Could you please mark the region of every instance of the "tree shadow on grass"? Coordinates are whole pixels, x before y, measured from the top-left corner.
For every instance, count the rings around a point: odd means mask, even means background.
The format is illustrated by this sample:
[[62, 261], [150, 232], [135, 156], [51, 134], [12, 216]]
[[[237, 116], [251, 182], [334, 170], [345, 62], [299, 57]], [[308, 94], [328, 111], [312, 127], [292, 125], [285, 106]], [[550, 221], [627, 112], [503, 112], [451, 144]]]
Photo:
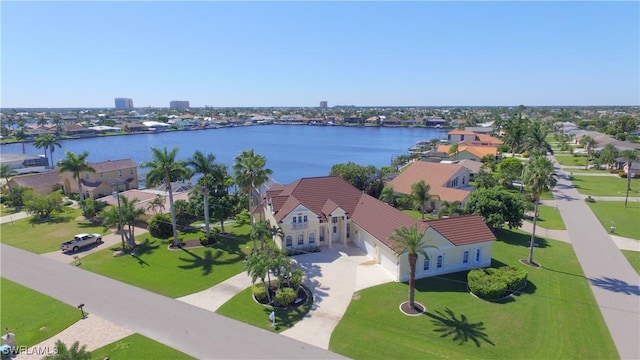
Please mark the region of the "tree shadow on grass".
[[156, 241], [150, 241], [149, 239], [145, 239], [145, 241], [136, 245], [135, 249], [135, 253], [137, 256], [142, 255], [149, 255], [151, 254], [160, 247], [160, 244]]
[[482, 342], [495, 346], [495, 344], [489, 339], [488, 335], [484, 332], [486, 329], [483, 322], [473, 323], [469, 322], [467, 317], [463, 314], [461, 314], [459, 320], [451, 309], [447, 308], [445, 310], [446, 315], [439, 311], [432, 313], [426, 313], [426, 315], [433, 319], [431, 321], [436, 328], [433, 332], [440, 333], [441, 338], [452, 336], [452, 340], [458, 342], [458, 346], [471, 341], [478, 347], [480, 347]]
[[419, 292], [467, 292], [467, 270], [441, 276], [435, 276], [416, 280], [415, 286], [415, 290]]
[[204, 250], [204, 257], [202, 257], [197, 254], [192, 252], [185, 248], [180, 249], [191, 256], [191, 258], [180, 257], [179, 260], [189, 263], [188, 265], [180, 265], [179, 268], [187, 270], [191, 269], [202, 268], [203, 272], [202, 276], [209, 275], [213, 269], [213, 265], [217, 265], [232, 264], [240, 261], [243, 257], [239, 256], [222, 261], [219, 260], [224, 256], [224, 252], [217, 249], [214, 255], [210, 249]]
[[228, 253], [241, 255], [243, 258], [246, 254], [242, 250], [242, 246], [246, 245], [247, 241], [248, 240], [246, 236], [240, 236], [240, 237], [232, 235], [223, 236], [219, 235], [216, 235], [218, 242], [213, 246], [220, 249]]
[[595, 279], [589, 278], [590, 283], [595, 286], [602, 288], [609, 291], [623, 293], [629, 295], [633, 295], [640, 296], [640, 288], [638, 285], [630, 284], [622, 280], [608, 277], [602, 277], [604, 278]]
[[[507, 244], [528, 247], [530, 246], [531, 234], [522, 234], [518, 233], [508, 230], [502, 230], [497, 236], [499, 240]], [[535, 241], [537, 248], [543, 248], [550, 247], [549, 242], [544, 238], [536, 236]]]

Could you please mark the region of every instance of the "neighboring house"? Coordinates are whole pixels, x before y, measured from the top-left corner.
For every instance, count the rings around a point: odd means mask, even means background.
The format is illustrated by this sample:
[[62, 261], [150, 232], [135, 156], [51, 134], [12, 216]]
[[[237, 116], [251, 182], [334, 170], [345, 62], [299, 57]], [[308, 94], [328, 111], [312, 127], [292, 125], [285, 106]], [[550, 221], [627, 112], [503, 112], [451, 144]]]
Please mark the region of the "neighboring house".
[[429, 194], [434, 197], [428, 207], [434, 211], [438, 211], [443, 201], [453, 202], [458, 200], [463, 205], [467, 200], [473, 188], [469, 184], [470, 176], [470, 172], [466, 167], [456, 164], [437, 163], [426, 161], [415, 161], [406, 168], [392, 180], [386, 184], [393, 187], [393, 192], [406, 195], [411, 195], [413, 185], [421, 180], [430, 186]]
[[95, 126], [87, 128], [90, 129], [95, 130], [98, 134], [117, 133], [121, 133], [122, 129], [118, 127], [106, 126], [101, 125], [99, 126]]
[[[148, 189], [133, 189], [120, 192], [119, 195], [125, 197], [129, 200], [137, 199], [135, 208], [144, 210], [145, 214], [146, 215], [142, 216], [143, 220], [148, 220], [152, 215], [160, 212], [167, 213], [170, 211], [168, 193], [164, 190], [164, 185], [162, 188]], [[174, 203], [179, 200], [188, 201], [192, 187], [185, 187], [178, 183], [173, 183], [174, 194], [173, 192]], [[155, 208], [155, 209], [150, 208], [150, 203], [155, 199], [157, 195], [161, 195], [164, 199], [164, 209]], [[114, 206], [118, 206], [118, 199], [111, 195], [108, 195], [95, 200], [106, 202], [109, 205]]]
[[496, 146], [503, 144], [503, 141], [499, 139], [486, 134], [476, 133], [472, 131], [456, 129], [449, 132], [447, 138], [449, 144], [453, 144], [458, 143], [465, 141], [469, 145], [473, 145]]
[[390, 117], [392, 118], [386, 119], [382, 122], [382, 126], [391, 127], [398, 127], [403, 125], [403, 121], [399, 118], [395, 117]]
[[12, 177], [9, 182], [10, 187], [14, 187], [19, 186], [31, 189], [36, 193], [42, 195], [46, 195], [62, 188], [58, 171], [54, 169], [53, 171]]
[[[121, 191], [138, 188], [138, 181], [137, 164], [131, 159], [122, 159], [120, 160], [107, 161], [96, 163], [88, 163], [95, 169], [95, 173], [87, 172], [82, 172], [81, 175], [82, 188], [86, 197], [96, 198], [111, 194], [115, 190]], [[78, 183], [69, 172], [60, 174], [60, 183], [63, 187], [65, 194], [79, 193]]]
[[0, 164], [7, 165], [18, 174], [23, 174], [44, 172], [48, 172], [50, 168], [49, 159], [44, 155], [32, 155], [8, 153], [0, 153]]
[[98, 134], [96, 130], [84, 127], [80, 125], [74, 124], [63, 125], [61, 133], [66, 136], [77, 137], [83, 137], [94, 136]]
[[417, 226], [439, 249], [427, 249], [430, 260], [419, 257], [416, 275], [419, 278], [469, 269], [489, 266], [491, 262], [492, 243], [496, 238], [477, 214], [427, 222], [422, 222], [362, 192], [338, 177], [329, 177], [303, 178], [285, 186], [276, 185], [266, 192], [263, 210], [264, 217], [270, 226], [277, 226], [283, 231], [284, 237], [275, 243], [281, 248], [292, 249], [298, 248], [304, 249], [310, 246], [330, 246], [337, 244], [358, 247], [394, 276], [397, 281], [406, 281], [408, 277], [408, 260], [406, 254], [400, 255], [393, 250], [394, 243], [390, 239], [396, 228]]
[[447, 155], [449, 160], [462, 160], [466, 159], [480, 162], [484, 156], [488, 155], [492, 155], [494, 158], [497, 157], [498, 152], [497, 147], [491, 146], [483, 146], [471, 145], [465, 141], [458, 143], [458, 149], [457, 153], [448, 154], [449, 150], [452, 145], [439, 145], [436, 151]]
[[153, 131], [159, 132], [160, 131], [167, 131], [171, 129], [171, 125], [170, 125], [166, 123], [154, 121], [143, 121], [142, 124], [147, 127], [148, 130]]
[[139, 123], [138, 123], [128, 122], [130, 123], [125, 123], [120, 125], [119, 127], [120, 127], [125, 131], [129, 133], [134, 133], [145, 132], [149, 131], [148, 127], [143, 124]]
[[[461, 160], [449, 162], [451, 163], [460, 165], [468, 169], [470, 174], [470, 180], [473, 180], [476, 174], [480, 172], [480, 170], [483, 165], [483, 163], [479, 161], [472, 160], [466, 159]], [[443, 164], [446, 161], [442, 161]], [[486, 171], [490, 171], [489, 169]]]

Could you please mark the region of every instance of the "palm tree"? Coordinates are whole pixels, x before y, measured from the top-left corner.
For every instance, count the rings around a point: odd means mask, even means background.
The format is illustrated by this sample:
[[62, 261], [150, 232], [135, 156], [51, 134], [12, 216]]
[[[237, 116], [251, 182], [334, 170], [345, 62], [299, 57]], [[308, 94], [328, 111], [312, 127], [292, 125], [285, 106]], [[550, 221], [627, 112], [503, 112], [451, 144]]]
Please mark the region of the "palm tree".
[[254, 250], [256, 247], [256, 241], [258, 238], [261, 242], [261, 249], [264, 250], [265, 246], [265, 238], [271, 235], [271, 230], [268, 226], [266, 222], [262, 221], [258, 221], [255, 225], [251, 231], [251, 237], [254, 243]]
[[439, 140], [435, 138], [431, 139], [430, 138], [431, 151], [436, 151], [437, 147], [439, 143]]
[[408, 228], [406, 227], [395, 229], [393, 234], [390, 238], [390, 240], [394, 241], [393, 249], [400, 254], [408, 253], [409, 271], [409, 305], [413, 308], [415, 308], [415, 302], [414, 298], [415, 288], [415, 279], [416, 265], [418, 254], [422, 255], [426, 258], [429, 257], [425, 250], [428, 248], [437, 248], [435, 245], [431, 244], [431, 240], [426, 238], [423, 232], [419, 232], [416, 225]]
[[187, 165], [192, 167], [193, 172], [202, 174], [203, 176], [201, 192], [203, 196], [206, 235], [207, 239], [210, 239], [209, 201], [209, 188], [208, 184], [213, 181], [212, 176], [215, 171], [219, 172], [220, 170], [215, 161], [215, 155], [213, 154], [204, 155], [201, 151], [197, 150], [194, 153], [193, 157], [187, 161]]
[[72, 344], [71, 348], [67, 348], [67, 347], [61, 340], [57, 340], [55, 344], [55, 354], [52, 355], [48, 355], [43, 358], [45, 360], [91, 360], [91, 353], [86, 350], [87, 346], [85, 345], [80, 346], [79, 342], [77, 341]]
[[22, 153], [25, 154], [25, 141], [27, 137], [27, 135], [23, 126], [18, 128], [14, 133], [14, 137], [15, 137], [17, 141], [21, 142], [22, 146]]
[[273, 241], [277, 240], [280, 245], [282, 245], [282, 239], [284, 239], [284, 233], [281, 227], [275, 226], [275, 225], [271, 227], [269, 231], [270, 232], [270, 236], [275, 240]]
[[180, 243], [177, 230], [176, 221], [176, 216], [173, 197], [173, 193], [171, 183], [185, 178], [189, 171], [184, 162], [176, 160], [176, 156], [179, 149], [175, 147], [170, 151], [165, 147], [161, 150], [152, 146], [153, 161], [142, 163], [141, 167], [150, 169], [146, 176], [147, 182], [149, 186], [154, 186], [163, 183], [169, 196], [169, 204], [173, 230], [173, 247], [179, 247]]
[[[253, 149], [243, 152], [235, 158], [235, 162], [233, 167], [235, 180], [238, 186], [249, 195], [248, 201], [250, 221], [253, 229], [254, 225], [252, 209], [253, 210], [253, 196], [257, 188], [264, 184], [272, 173], [272, 169], [265, 169], [266, 159], [264, 156], [254, 153]], [[254, 252], [255, 250], [255, 242], [254, 244]]]
[[581, 137], [580, 142], [583, 146], [584, 145], [587, 151], [587, 160], [586, 164], [585, 169], [588, 169], [589, 162], [591, 155], [592, 151], [597, 145], [597, 143], [595, 139], [588, 135]]
[[141, 208], [137, 208], [136, 205], [139, 201], [136, 197], [130, 200], [127, 197], [120, 195], [121, 201], [121, 206], [122, 218], [123, 223], [127, 225], [129, 234], [128, 239], [131, 244], [135, 244], [135, 236], [134, 232], [136, 223], [138, 223], [145, 214], [145, 210]]
[[530, 156], [539, 155], [546, 155], [547, 152], [554, 154], [550, 144], [546, 141], [547, 133], [548, 133], [542, 126], [539, 122], [535, 122], [528, 128], [525, 139], [525, 146], [527, 151], [528, 149]]
[[54, 168], [53, 153], [56, 146], [61, 149], [61, 145], [53, 134], [45, 134], [37, 136], [34, 140], [34, 146], [39, 149], [44, 147], [45, 155], [46, 157], [46, 151], [49, 150], [50, 154], [51, 164], [51, 168]]
[[9, 182], [11, 177], [17, 174], [17, 172], [7, 164], [4, 164], [0, 165], [0, 177], [4, 178], [8, 189], [11, 190], [10, 184]]
[[380, 200], [390, 205], [394, 206], [395, 202], [395, 199], [396, 195], [395, 194], [392, 186], [385, 186], [382, 191], [380, 196], [379, 199]]
[[531, 237], [528, 261], [529, 264], [535, 264], [533, 261], [533, 252], [535, 241], [535, 235], [539, 202], [540, 196], [544, 191], [548, 191], [556, 185], [557, 181], [557, 176], [554, 172], [554, 166], [552, 162], [545, 157], [539, 156], [531, 160], [525, 170], [524, 177], [524, 185], [530, 186], [531, 195], [534, 202], [534, 209], [533, 228]]
[[271, 302], [269, 287], [265, 280], [269, 271], [269, 258], [266, 252], [255, 252], [248, 255], [244, 261], [243, 260], [243, 265], [249, 276], [251, 277], [252, 283], [255, 283], [258, 278], [261, 280], [265, 288], [268, 300]]
[[447, 201], [443, 201], [441, 205], [441, 209], [438, 212], [439, 217], [445, 216], [452, 216], [460, 213], [461, 211], [461, 202], [457, 200], [452, 202]]
[[631, 189], [631, 181], [632, 173], [631, 171], [632, 167], [632, 163], [638, 159], [638, 152], [635, 150], [624, 150], [619, 154], [624, 158], [626, 162], [625, 166], [627, 175], [627, 187], [625, 201], [625, 207], [627, 207], [629, 193]]
[[79, 155], [77, 155], [69, 151], [65, 152], [65, 158], [61, 160], [58, 164], [58, 169], [59, 173], [69, 172], [72, 173], [73, 178], [77, 180], [80, 198], [80, 202], [84, 214], [85, 209], [84, 198], [84, 194], [82, 189], [81, 172], [91, 172], [95, 173], [95, 170], [86, 160], [89, 154], [86, 151]]
[[459, 145], [460, 144], [456, 143], [452, 145], [451, 145], [447, 153], [448, 156], [451, 156], [453, 153], [455, 156], [455, 160], [457, 160], [459, 151]]
[[165, 197], [159, 194], [157, 194], [154, 198], [154, 199], [150, 201], [148, 206], [147, 209], [156, 212], [156, 214], [159, 210], [160, 212], [164, 211], [165, 207]]
[[416, 183], [412, 185], [412, 190], [411, 195], [414, 201], [419, 208], [421, 213], [422, 220], [424, 220], [424, 215], [426, 211], [427, 202], [431, 199], [431, 195], [429, 193], [430, 189], [430, 185], [425, 184], [424, 180], [421, 180]]

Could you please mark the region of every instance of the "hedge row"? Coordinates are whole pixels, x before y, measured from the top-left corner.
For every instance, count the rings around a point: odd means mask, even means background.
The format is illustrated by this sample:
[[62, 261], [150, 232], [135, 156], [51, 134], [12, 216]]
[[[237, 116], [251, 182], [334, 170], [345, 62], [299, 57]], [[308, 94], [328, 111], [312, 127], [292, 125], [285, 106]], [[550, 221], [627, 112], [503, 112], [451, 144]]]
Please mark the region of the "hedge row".
[[521, 288], [526, 284], [527, 276], [527, 272], [523, 269], [512, 266], [506, 266], [499, 268], [491, 268], [471, 270], [467, 276], [468, 285], [471, 292], [482, 298], [489, 299], [499, 299], [505, 297], [508, 292], [516, 291]]

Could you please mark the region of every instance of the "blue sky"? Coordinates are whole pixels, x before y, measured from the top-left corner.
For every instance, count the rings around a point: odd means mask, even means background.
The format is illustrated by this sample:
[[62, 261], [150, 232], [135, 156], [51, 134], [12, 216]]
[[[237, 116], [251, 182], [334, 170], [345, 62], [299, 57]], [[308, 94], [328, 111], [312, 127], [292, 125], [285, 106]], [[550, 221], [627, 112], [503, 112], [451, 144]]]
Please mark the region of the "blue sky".
[[155, 1], [133, 2], [1, 2], [1, 103], [2, 107], [114, 107], [114, 97], [131, 97], [137, 107], [156, 106], [167, 107], [170, 100], [189, 100], [192, 107], [269, 106], [318, 106], [319, 100], [327, 100], [330, 105], [378, 106], [551, 105], [640, 105], [640, 2], [290, 2], [173, 2]]

